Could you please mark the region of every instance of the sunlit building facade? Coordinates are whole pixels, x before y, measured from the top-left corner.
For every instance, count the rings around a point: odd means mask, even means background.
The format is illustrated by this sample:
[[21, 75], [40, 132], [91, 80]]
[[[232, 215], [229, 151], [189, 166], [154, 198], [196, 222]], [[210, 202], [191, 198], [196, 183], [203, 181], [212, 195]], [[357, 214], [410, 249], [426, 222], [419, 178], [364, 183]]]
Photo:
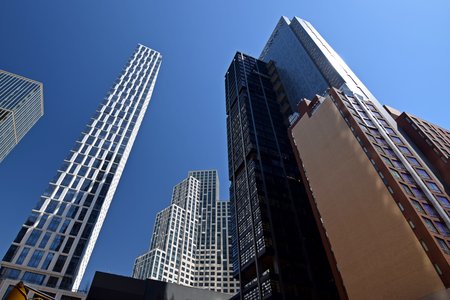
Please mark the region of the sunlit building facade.
[[21, 280], [39, 289], [58, 296], [65, 291], [78, 291], [85, 270], [131, 150], [151, 97], [161, 62], [161, 56], [158, 52], [139, 44], [125, 67], [100, 105], [68, 155], [22, 227], [2, 260], [0, 272], [1, 277], [0, 296], [11, 286]]
[[[299, 106], [300, 116], [290, 129], [290, 136], [306, 188], [337, 283], [342, 299], [380, 299], [393, 297], [397, 299], [447, 299], [450, 295], [446, 290], [450, 285], [450, 199], [445, 186], [419, 153], [414, 150], [415, 145], [401, 135], [401, 130], [389, 124], [372, 100], [359, 94], [332, 88], [323, 96], [316, 96], [312, 101], [303, 100]], [[439, 297], [435, 294], [444, 293]]]
[[199, 202], [199, 181], [193, 177], [190, 176], [174, 187], [172, 197], [171, 205], [157, 214], [153, 231], [151, 244], [148, 252], [136, 258], [133, 273], [133, 277], [139, 279], [154, 279], [166, 282], [176, 283], [189, 286], [193, 286], [195, 281], [195, 252], [197, 248], [196, 234], [198, 222], [198, 218], [197, 214]]
[[171, 205], [157, 214], [152, 237], [152, 241], [148, 252], [136, 258], [133, 271], [133, 278], [144, 279], [148, 278], [216, 291], [224, 293], [233, 294], [238, 291], [239, 285], [232, 275], [233, 268], [231, 258], [230, 210], [229, 201], [219, 201], [219, 178], [216, 170], [189, 171], [188, 177], [174, 188]]

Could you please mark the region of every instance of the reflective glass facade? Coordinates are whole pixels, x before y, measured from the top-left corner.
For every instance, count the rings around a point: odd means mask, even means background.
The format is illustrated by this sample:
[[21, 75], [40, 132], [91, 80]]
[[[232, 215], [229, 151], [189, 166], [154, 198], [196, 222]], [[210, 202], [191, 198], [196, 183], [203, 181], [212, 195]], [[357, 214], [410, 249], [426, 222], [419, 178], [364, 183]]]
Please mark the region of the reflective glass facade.
[[[78, 289], [91, 254], [127, 160], [151, 97], [161, 61], [161, 55], [157, 52], [139, 44], [132, 56], [78, 139], [54, 177], [27, 219], [1, 262], [0, 276], [4, 279], [22, 280], [40, 286], [44, 291], [73, 290]], [[0, 286], [0, 296], [4, 291], [4, 286]]]
[[2, 70], [0, 70], [0, 163], [24, 136], [44, 113], [43, 108], [43, 87], [42, 83], [25, 78]]
[[298, 102], [304, 98], [311, 99], [317, 94], [322, 95], [328, 87], [333, 87], [340, 88], [344, 83], [353, 92], [364, 95], [369, 98], [374, 98], [370, 92], [340, 57], [314, 28], [310, 23], [297, 17], [290, 20], [286, 17], [282, 17], [273, 32], [261, 54], [260, 59], [266, 62], [273, 61], [277, 69], [289, 99], [293, 111], [297, 111], [296, 107]]

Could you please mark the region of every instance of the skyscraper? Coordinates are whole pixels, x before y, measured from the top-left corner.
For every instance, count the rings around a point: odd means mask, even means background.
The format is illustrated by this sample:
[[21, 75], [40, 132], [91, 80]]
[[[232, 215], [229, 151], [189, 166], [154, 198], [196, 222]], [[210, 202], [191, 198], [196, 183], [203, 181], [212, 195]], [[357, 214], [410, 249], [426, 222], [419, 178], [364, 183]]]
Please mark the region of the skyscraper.
[[24, 136], [44, 113], [43, 100], [43, 87], [42, 83], [17, 75], [1, 70], [0, 71], [0, 163]]
[[139, 44], [130, 59], [92, 118], [59, 169], [21, 229], [1, 262], [1, 276], [0, 295], [3, 295], [10, 285], [19, 280], [29, 283], [44, 291], [59, 295], [68, 291], [78, 289], [91, 254], [140, 126], [151, 97], [161, 62], [161, 55], [157, 52]]
[[198, 223], [197, 238], [196, 265], [196, 280], [194, 286], [232, 294], [238, 291], [239, 287], [239, 283], [233, 277], [233, 265], [231, 257], [231, 236], [230, 227], [232, 222], [231, 218], [230, 201], [219, 201], [219, 177], [216, 170], [202, 170], [198, 171], [190, 171], [189, 175], [197, 178], [200, 182], [200, 198], [198, 214], [199, 219]]
[[232, 276], [231, 248], [229, 227], [230, 221], [229, 201], [219, 201], [219, 178], [216, 170], [189, 171], [188, 177], [174, 188], [171, 205], [157, 214], [149, 251], [136, 259], [133, 271], [133, 277], [140, 279], [147, 278], [170, 282], [232, 294], [238, 291], [238, 283]]
[[300, 176], [287, 133], [287, 126], [275, 91], [281, 83], [272, 83], [269, 69], [273, 69], [273, 64], [269, 64], [239, 52], [235, 56], [225, 76], [229, 174], [231, 183], [230, 194], [234, 221], [233, 242], [233, 259], [236, 275], [240, 278], [240, 299], [328, 299], [337, 297], [332, 275], [306, 193], [300, 180]]
[[316, 96], [313, 101], [303, 100], [300, 105], [300, 117], [290, 130], [293, 144], [302, 174], [328, 256], [340, 291], [345, 291], [341, 298], [358, 299], [445, 299], [450, 293], [442, 298], [431, 298], [434, 293], [441, 292], [450, 287], [450, 198], [443, 184], [397, 128], [389, 124], [371, 99], [355, 93], [331, 88], [324, 97]]
[[157, 214], [150, 247], [149, 252], [136, 258], [133, 273], [133, 278], [144, 279], [156, 279], [162, 281], [176, 283], [189, 286], [194, 286], [195, 278], [195, 252], [197, 248], [197, 244], [196, 235], [198, 223], [199, 187], [199, 181], [193, 177], [189, 176], [173, 188], [171, 205]]
[[272, 61], [274, 63], [287, 95], [290, 104], [293, 111], [297, 111], [297, 105], [303, 98], [311, 99], [317, 94], [323, 94], [328, 87], [335, 87], [340, 88], [344, 83], [353, 92], [363, 95], [368, 98], [375, 98], [371, 93], [340, 57], [310, 23], [295, 16], [291, 21], [286, 17], [282, 17], [279, 21], [260, 55], [260, 59], [266, 62]]

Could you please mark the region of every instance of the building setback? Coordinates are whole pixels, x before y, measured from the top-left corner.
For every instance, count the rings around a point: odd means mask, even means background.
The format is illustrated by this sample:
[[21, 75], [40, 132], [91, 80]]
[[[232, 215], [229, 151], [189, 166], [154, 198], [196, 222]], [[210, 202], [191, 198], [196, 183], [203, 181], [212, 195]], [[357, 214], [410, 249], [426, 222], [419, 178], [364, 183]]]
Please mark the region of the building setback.
[[17, 75], [1, 70], [0, 71], [0, 162], [2, 162], [5, 158], [44, 113], [43, 100], [43, 87], [42, 83]]
[[287, 133], [287, 128], [268, 71], [268, 64], [239, 52], [235, 56], [225, 76], [229, 174], [231, 183], [230, 191], [231, 203], [234, 221], [233, 244], [233, 253], [235, 274], [241, 281], [240, 299], [328, 299], [337, 297], [337, 293], [308, 199], [303, 187]]
[[231, 218], [230, 201], [219, 201], [219, 178], [217, 170], [200, 170], [198, 171], [190, 171], [188, 175], [197, 178], [200, 182], [200, 198], [198, 216], [198, 221], [197, 240], [195, 282], [194, 286], [224, 293], [235, 294], [239, 289], [239, 282], [233, 278], [233, 263], [231, 257], [231, 234], [230, 227], [232, 222]]
[[339, 289], [345, 291], [345, 297], [351, 299], [418, 299], [444, 290], [450, 286], [450, 233], [449, 224], [450, 200], [442, 185], [420, 157], [402, 136], [395, 126], [390, 125], [372, 100], [358, 94], [332, 88], [324, 97], [316, 96], [313, 101], [303, 100], [299, 106], [301, 116], [290, 129], [292, 142], [320, 231]]
[[161, 62], [161, 56], [158, 52], [139, 44], [130, 59], [81, 135], [44, 193], [19, 231], [17, 236], [3, 258], [0, 271], [1, 278], [0, 296], [19, 280], [26, 282], [41, 290], [59, 296], [78, 289], [91, 254], [140, 126], [151, 97]]
[[136, 258], [133, 271], [133, 277], [139, 279], [155, 279], [166, 282], [176, 283], [189, 286], [193, 286], [195, 281], [195, 252], [197, 248], [196, 239], [196, 235], [198, 223], [199, 188], [200, 182], [194, 177], [190, 176], [174, 187], [172, 197], [171, 205], [157, 214], [150, 247], [149, 252]]
[[157, 214], [150, 247], [148, 252], [136, 258], [133, 271], [133, 277], [139, 279], [154, 279], [189, 286], [202, 288], [229, 294], [237, 293], [239, 284], [232, 276], [231, 248], [229, 228], [230, 216], [229, 201], [219, 201], [219, 178], [216, 170], [189, 171], [188, 177], [174, 188], [171, 205]]

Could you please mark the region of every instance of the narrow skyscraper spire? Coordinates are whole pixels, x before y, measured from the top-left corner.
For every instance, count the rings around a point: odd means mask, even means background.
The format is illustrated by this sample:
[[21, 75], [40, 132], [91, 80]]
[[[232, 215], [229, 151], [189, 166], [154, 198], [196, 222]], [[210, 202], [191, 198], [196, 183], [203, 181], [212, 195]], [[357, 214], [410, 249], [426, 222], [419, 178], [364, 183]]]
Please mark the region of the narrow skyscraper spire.
[[20, 280], [34, 285], [41, 290], [59, 295], [64, 294], [63, 290], [77, 290], [79, 286], [91, 254], [132, 147], [151, 97], [161, 62], [161, 56], [158, 52], [139, 44], [123, 71], [114, 84], [79, 138], [29, 217], [25, 222], [3, 259], [0, 272], [1, 277], [0, 296], [4, 294], [10, 285]]

